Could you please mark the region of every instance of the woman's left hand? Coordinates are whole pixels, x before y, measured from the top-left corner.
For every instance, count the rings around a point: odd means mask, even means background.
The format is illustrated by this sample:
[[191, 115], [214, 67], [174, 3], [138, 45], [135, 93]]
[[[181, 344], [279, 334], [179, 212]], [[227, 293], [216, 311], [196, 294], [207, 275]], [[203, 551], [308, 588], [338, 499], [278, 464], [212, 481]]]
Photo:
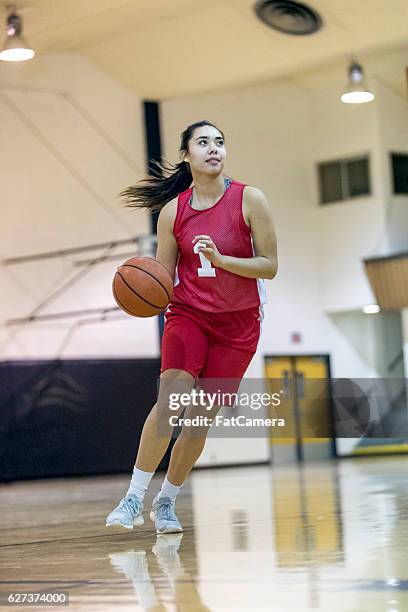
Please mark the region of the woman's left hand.
[[215, 267], [220, 267], [222, 263], [223, 259], [223, 255], [220, 254], [215, 244], [209, 235], [196, 235], [192, 241], [193, 245], [198, 241], [199, 242], [198, 251], [203, 253], [204, 256], [209, 260], [210, 260]]

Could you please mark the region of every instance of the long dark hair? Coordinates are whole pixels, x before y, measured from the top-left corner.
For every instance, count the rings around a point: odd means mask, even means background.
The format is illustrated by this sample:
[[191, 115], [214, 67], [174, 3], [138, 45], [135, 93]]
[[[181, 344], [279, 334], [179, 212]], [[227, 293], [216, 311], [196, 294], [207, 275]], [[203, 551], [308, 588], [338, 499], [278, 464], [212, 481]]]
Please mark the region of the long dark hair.
[[[188, 162], [182, 161], [176, 164], [172, 164], [164, 160], [160, 163], [156, 161], [150, 160], [153, 167], [153, 175], [138, 182], [135, 186], [131, 186], [120, 192], [119, 196], [125, 202], [127, 207], [136, 208], [147, 208], [153, 211], [160, 211], [165, 204], [190, 187], [192, 180], [192, 176]], [[181, 134], [181, 142], [179, 150], [180, 154], [188, 152], [188, 143], [195, 129], [204, 126], [211, 126], [215, 128], [224, 136], [223, 132], [212, 123], [206, 120], [190, 124]]]

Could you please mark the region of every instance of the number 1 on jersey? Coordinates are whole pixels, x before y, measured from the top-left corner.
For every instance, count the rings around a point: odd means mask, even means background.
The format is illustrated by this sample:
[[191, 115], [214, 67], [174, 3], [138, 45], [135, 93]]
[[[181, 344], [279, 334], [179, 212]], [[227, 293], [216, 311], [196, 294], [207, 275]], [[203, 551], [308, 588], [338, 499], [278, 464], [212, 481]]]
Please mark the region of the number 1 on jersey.
[[206, 258], [201, 252], [197, 252], [200, 244], [200, 240], [194, 245], [193, 252], [199, 255], [201, 264], [201, 267], [197, 268], [198, 276], [203, 277], [216, 277], [216, 270], [211, 266], [211, 261]]

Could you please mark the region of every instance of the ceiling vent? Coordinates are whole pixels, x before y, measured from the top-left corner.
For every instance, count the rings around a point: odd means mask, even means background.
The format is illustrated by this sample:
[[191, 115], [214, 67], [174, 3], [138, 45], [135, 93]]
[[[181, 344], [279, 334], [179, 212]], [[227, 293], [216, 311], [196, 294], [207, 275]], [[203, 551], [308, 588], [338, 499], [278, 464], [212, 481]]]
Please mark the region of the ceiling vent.
[[323, 21], [318, 13], [306, 5], [290, 0], [258, 0], [254, 7], [255, 13], [261, 21], [270, 27], [281, 32], [291, 35], [309, 35], [318, 31], [323, 26]]

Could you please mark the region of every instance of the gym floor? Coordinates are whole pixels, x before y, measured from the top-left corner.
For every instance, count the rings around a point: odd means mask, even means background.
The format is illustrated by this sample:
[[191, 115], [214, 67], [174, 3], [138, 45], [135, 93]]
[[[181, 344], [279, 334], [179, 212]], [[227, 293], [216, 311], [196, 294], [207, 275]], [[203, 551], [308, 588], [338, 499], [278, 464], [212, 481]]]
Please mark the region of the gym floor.
[[131, 531], [105, 527], [105, 517], [124, 494], [129, 479], [127, 475], [28, 481], [0, 485], [0, 505], [2, 509], [0, 562], [2, 602], [8, 593], [51, 590], [69, 592], [69, 608], [79, 610], [277, 610], [314, 610], [352, 612], [402, 612], [408, 609], [408, 481], [406, 477], [408, 458], [395, 456], [319, 463], [303, 466], [270, 467], [266, 465], [205, 470], [194, 470], [177, 499], [177, 511], [185, 533], [157, 536], [148, 515], [151, 502], [163, 476], [156, 476], [146, 497], [144, 525]]

